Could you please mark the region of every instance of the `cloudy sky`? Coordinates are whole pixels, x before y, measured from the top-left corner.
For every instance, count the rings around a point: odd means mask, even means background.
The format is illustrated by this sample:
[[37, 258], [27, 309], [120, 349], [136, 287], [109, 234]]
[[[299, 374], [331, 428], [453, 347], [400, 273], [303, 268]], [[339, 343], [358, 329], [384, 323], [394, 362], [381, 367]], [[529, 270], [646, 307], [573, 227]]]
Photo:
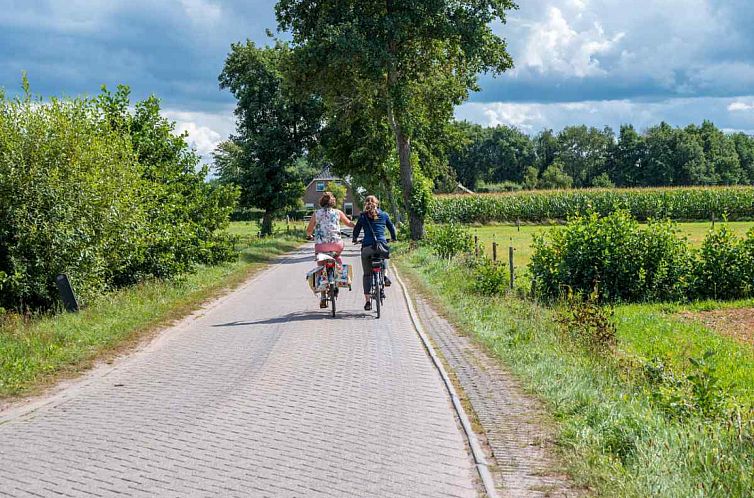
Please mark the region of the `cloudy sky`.
[[[545, 127], [559, 129], [571, 123], [618, 127], [625, 122], [643, 128], [663, 120], [679, 126], [709, 118], [724, 129], [754, 131], [754, 0], [520, 0], [521, 9], [510, 13], [507, 24], [494, 27], [508, 42], [517, 67], [498, 79], [482, 76], [482, 90], [457, 110], [457, 117], [488, 125], [509, 124], [533, 133]], [[265, 42], [265, 28], [275, 28], [272, 0], [0, 0], [0, 84], [10, 95], [19, 91], [21, 71], [28, 71], [34, 93], [46, 96], [96, 94], [102, 84], [128, 83], [137, 99], [153, 93], [162, 99], [166, 114], [190, 134], [193, 145], [206, 157], [216, 144], [234, 130], [232, 97], [218, 89], [217, 78], [231, 42], [247, 39]]]

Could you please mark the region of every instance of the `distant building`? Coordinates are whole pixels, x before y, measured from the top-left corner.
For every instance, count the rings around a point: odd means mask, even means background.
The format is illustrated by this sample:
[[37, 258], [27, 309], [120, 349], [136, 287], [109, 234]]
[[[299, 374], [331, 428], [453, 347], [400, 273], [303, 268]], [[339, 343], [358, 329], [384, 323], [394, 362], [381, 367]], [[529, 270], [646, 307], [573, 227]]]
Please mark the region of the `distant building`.
[[[332, 175], [328, 167], [325, 167], [307, 186], [303, 196], [303, 202], [306, 210], [316, 210], [319, 206], [319, 200], [322, 195], [327, 189], [327, 184], [331, 182], [345, 186], [347, 190], [346, 198], [343, 204], [343, 210], [346, 215], [355, 217], [359, 215], [361, 211], [357, 203], [355, 202], [352, 189], [348, 182], [341, 178]], [[342, 201], [338, 199], [339, 205]]]

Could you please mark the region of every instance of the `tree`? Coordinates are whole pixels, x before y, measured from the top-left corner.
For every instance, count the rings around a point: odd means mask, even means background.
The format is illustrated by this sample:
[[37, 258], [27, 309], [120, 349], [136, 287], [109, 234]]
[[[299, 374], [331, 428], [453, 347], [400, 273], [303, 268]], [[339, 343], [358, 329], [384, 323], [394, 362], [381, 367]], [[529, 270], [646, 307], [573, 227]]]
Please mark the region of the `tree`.
[[278, 42], [274, 47], [258, 47], [252, 42], [232, 44], [219, 80], [221, 89], [228, 89], [236, 98], [237, 134], [231, 139], [238, 147], [218, 150], [219, 168], [225, 168], [224, 163], [233, 164], [233, 173], [226, 178], [241, 187], [241, 205], [263, 209], [264, 213], [261, 231], [263, 235], [271, 235], [273, 217], [285, 210], [296, 206], [305, 187], [296, 173], [296, 161], [316, 145], [317, 135], [321, 128], [322, 110], [319, 99], [312, 95], [301, 97], [294, 94], [284, 79], [282, 67], [292, 53], [285, 44]]
[[646, 151], [646, 142], [644, 137], [637, 132], [633, 126], [629, 125], [623, 125], [620, 130], [619, 137], [617, 141], [610, 151], [607, 166], [607, 170], [611, 180], [619, 186], [632, 186], [643, 185], [645, 181]]
[[608, 152], [613, 144], [614, 138], [613, 130], [607, 128], [600, 130], [582, 125], [565, 127], [557, 136], [558, 146], [557, 157], [564, 166], [564, 171], [573, 178], [575, 187], [583, 187], [590, 186], [594, 178], [606, 170]]
[[451, 126], [451, 131], [456, 137], [455, 146], [450, 148], [448, 155], [449, 166], [454, 170], [459, 181], [468, 188], [475, 190], [479, 180], [486, 180], [489, 176], [489, 169], [482, 159], [480, 150], [483, 143], [490, 136], [490, 129], [466, 121], [454, 122]]
[[690, 127], [691, 131], [700, 139], [704, 152], [710, 183], [729, 185], [745, 182], [746, 175], [743, 169], [733, 140], [711, 122], [705, 120], [700, 128]]
[[566, 172], [565, 174], [563, 166], [560, 162], [556, 161], [549, 166], [548, 166], [542, 174], [539, 184], [539, 187], [545, 189], [567, 189], [573, 187], [573, 180]]
[[[483, 71], [502, 72], [513, 66], [503, 39], [494, 34], [491, 27], [493, 21], [505, 22], [505, 10], [515, 7], [511, 0], [453, 0], [419, 1], [324, 0], [317, 2], [306, 0], [279, 0], [276, 6], [279, 29], [291, 32], [296, 55], [295, 71], [307, 92], [320, 95], [333, 116], [350, 112], [353, 106], [365, 100], [371, 101], [370, 108], [386, 121], [392, 133], [399, 166], [403, 204], [409, 215], [412, 239], [422, 238], [428, 184], [422, 177], [432, 177], [431, 161], [422, 162], [412, 151], [413, 143], [443, 130], [452, 116], [454, 107], [468, 97], [468, 91], [477, 90], [476, 75]], [[432, 144], [425, 139], [421, 144], [430, 155]]]
[[327, 185], [327, 191], [331, 192], [335, 197], [337, 202], [336, 207], [342, 210], [344, 205], [345, 198], [347, 194], [347, 187], [340, 182], [330, 181]]
[[529, 166], [526, 170], [522, 184], [525, 189], [532, 190], [536, 188], [539, 181], [539, 169], [535, 166]]
[[503, 182], [507, 181], [519, 183], [523, 181], [526, 168], [535, 164], [535, 155], [533, 145], [529, 137], [516, 128], [505, 126], [498, 126], [491, 129], [490, 137], [482, 144], [482, 154], [490, 169], [490, 177], [484, 180], [495, 182]]
[[750, 184], [754, 183], [754, 138], [744, 133], [735, 133], [731, 137], [741, 165], [745, 175], [746, 181]]

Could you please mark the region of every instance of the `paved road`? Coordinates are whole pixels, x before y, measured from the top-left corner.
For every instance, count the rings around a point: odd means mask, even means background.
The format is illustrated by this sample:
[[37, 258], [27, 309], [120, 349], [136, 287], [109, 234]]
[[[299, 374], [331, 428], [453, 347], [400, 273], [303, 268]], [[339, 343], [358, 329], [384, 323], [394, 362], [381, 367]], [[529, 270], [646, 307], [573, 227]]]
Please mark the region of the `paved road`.
[[[311, 247], [295, 253], [272, 270], [264, 273], [198, 317], [170, 330], [160, 341], [122, 362], [106, 375], [94, 377], [59, 400], [24, 416], [13, 418], [0, 425], [0, 496], [61, 495], [260, 496], [476, 496], [474, 469], [442, 383], [413, 331], [398, 287], [391, 288], [381, 321], [363, 312], [360, 288], [342, 294], [338, 320], [321, 313], [302, 276], [312, 266]], [[360, 268], [354, 249], [348, 249], [349, 260]]]

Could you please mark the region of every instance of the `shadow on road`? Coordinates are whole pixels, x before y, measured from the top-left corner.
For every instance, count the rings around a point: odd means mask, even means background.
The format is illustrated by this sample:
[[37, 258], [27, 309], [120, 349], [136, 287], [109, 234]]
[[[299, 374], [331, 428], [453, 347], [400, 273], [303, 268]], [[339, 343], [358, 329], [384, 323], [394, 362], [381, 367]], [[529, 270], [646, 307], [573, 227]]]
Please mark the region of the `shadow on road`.
[[335, 318], [331, 317], [328, 310], [323, 310], [320, 312], [313, 311], [307, 312], [301, 312], [291, 313], [278, 317], [255, 321], [237, 321], [220, 324], [215, 324], [211, 327], [228, 327], [286, 323], [291, 322], [329, 320], [343, 320], [366, 319], [374, 319], [374, 315], [366, 313], [341, 312], [337, 312]]

